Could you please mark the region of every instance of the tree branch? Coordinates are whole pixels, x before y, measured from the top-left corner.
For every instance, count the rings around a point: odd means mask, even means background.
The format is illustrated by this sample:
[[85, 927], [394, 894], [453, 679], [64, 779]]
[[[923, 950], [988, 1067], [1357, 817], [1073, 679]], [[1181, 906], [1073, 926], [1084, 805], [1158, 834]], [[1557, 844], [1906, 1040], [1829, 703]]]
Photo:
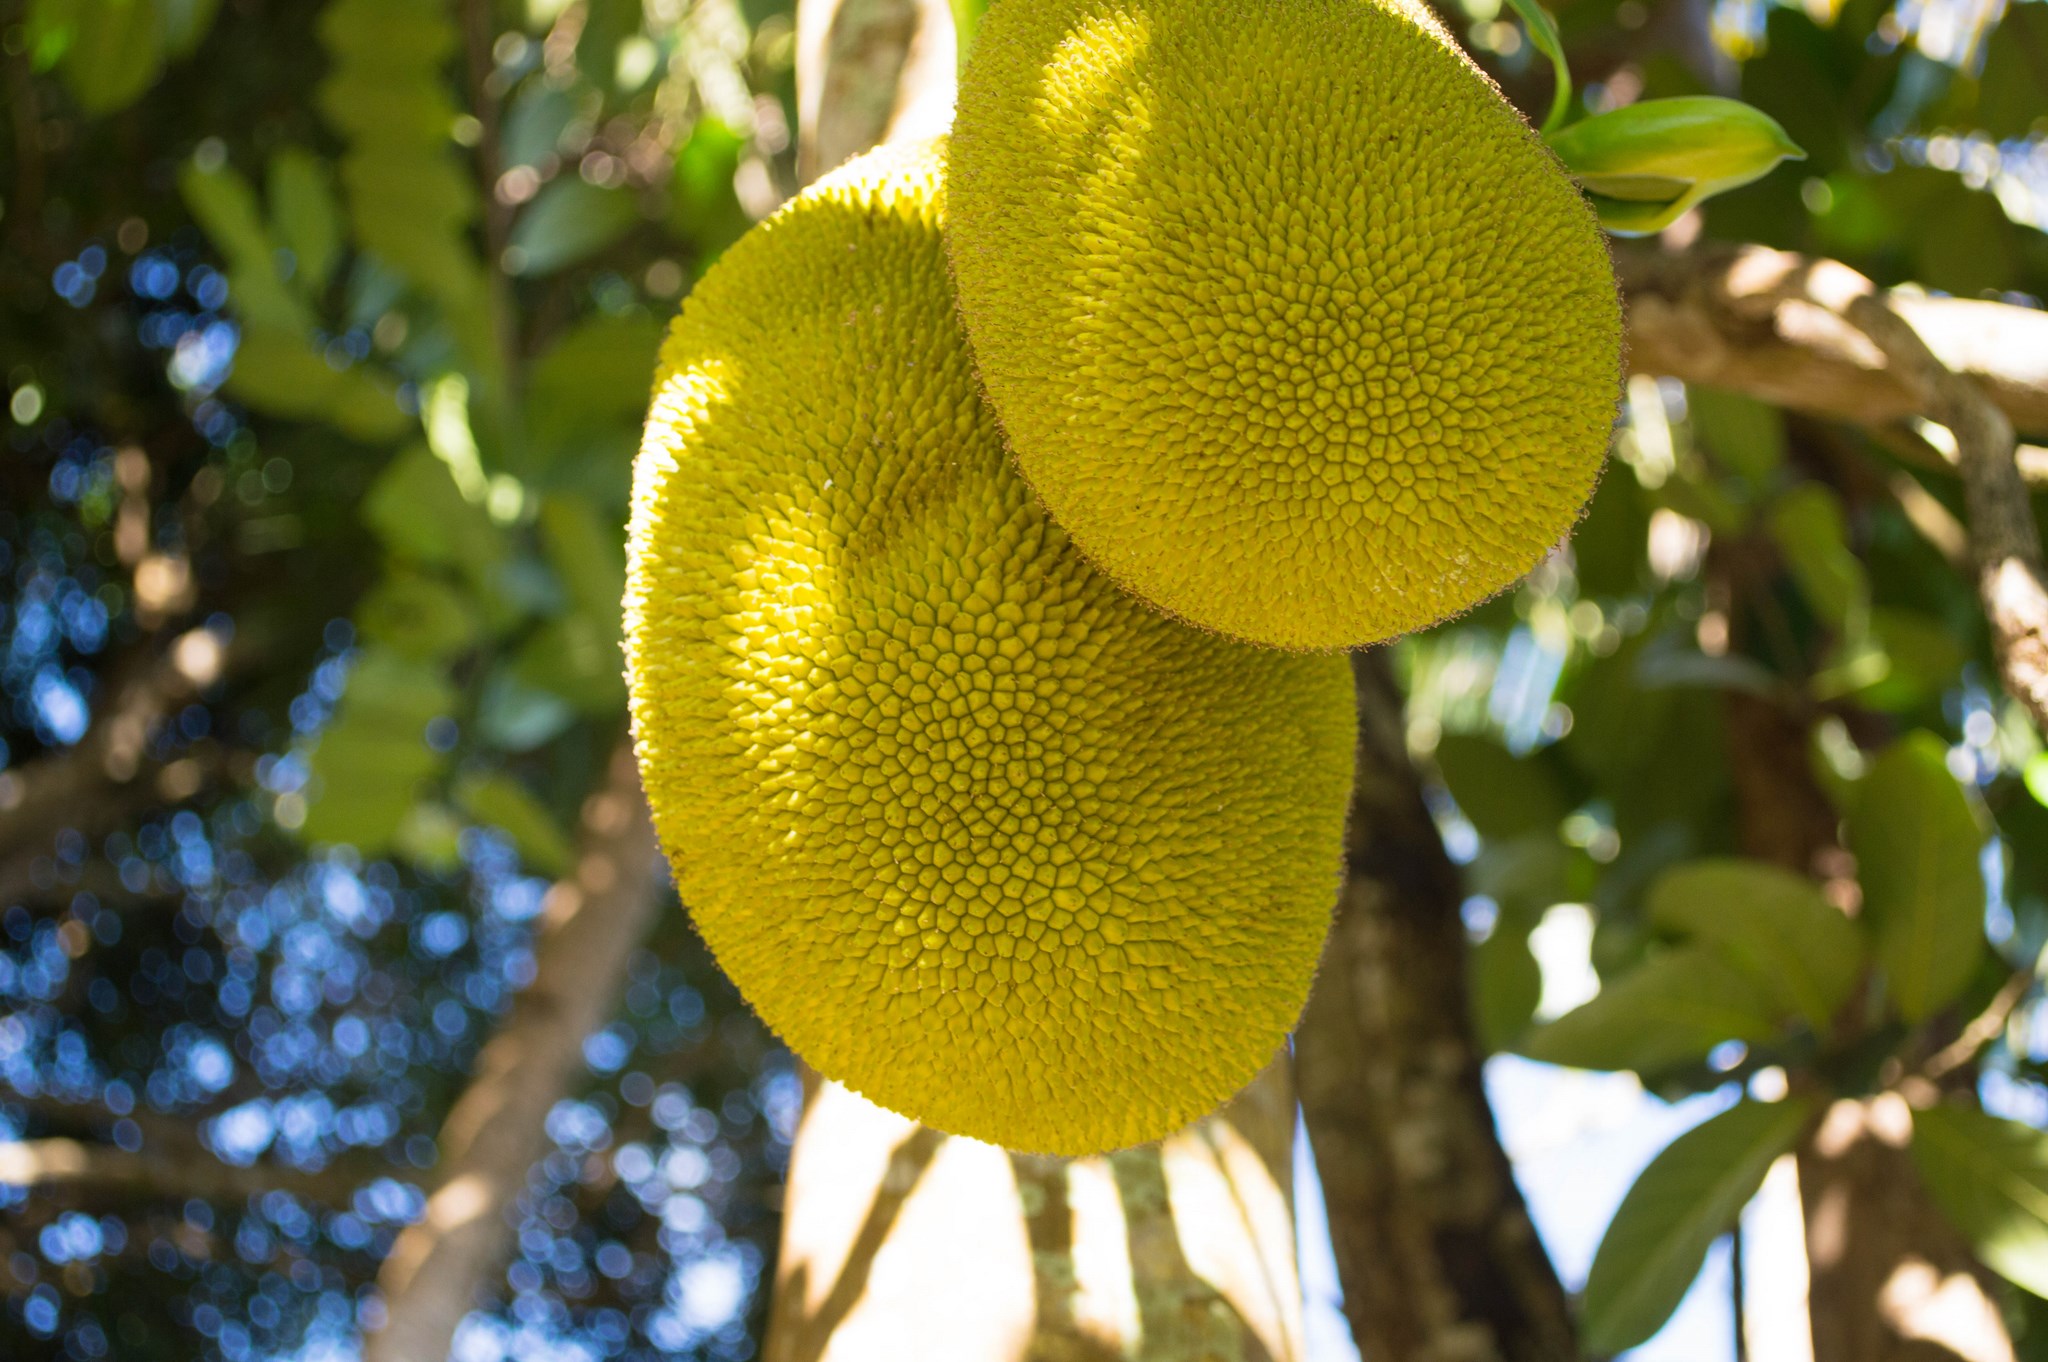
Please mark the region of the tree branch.
[[60, 828], [77, 824], [81, 810], [106, 810], [117, 819], [126, 807], [108, 799], [108, 788], [132, 787], [143, 770], [149, 741], [162, 720], [223, 678], [229, 672], [232, 652], [219, 635], [204, 626], [179, 635], [167, 649], [141, 663], [115, 684], [110, 702], [93, 719], [79, 744], [35, 759], [0, 775], [0, 860], [43, 849]]
[[438, 1139], [442, 1160], [424, 1218], [401, 1233], [379, 1275], [388, 1321], [365, 1342], [365, 1362], [444, 1362], [456, 1328], [503, 1260], [513, 1233], [506, 1213], [546, 1149], [545, 1115], [570, 1089], [582, 1065], [582, 1043], [609, 1015], [630, 957], [650, 927], [657, 902], [657, 845], [645, 809], [631, 752], [623, 743], [613, 755], [605, 786], [584, 805], [577, 869], [549, 891], [536, 945], [534, 982], [517, 996], [508, 1018], [476, 1059], [476, 1078], [451, 1109]]
[[1990, 626], [2004, 688], [2028, 710], [2039, 730], [2048, 733], [2048, 575], [2044, 573], [2039, 531], [2017, 461], [2013, 424], [1975, 382], [1945, 365], [1899, 309], [1897, 298], [1876, 291], [1865, 282], [1865, 289], [1851, 294], [1842, 311], [1882, 348], [1892, 365], [1924, 393], [1923, 412], [1952, 433], [1964, 488], [1970, 546], [1980, 599]]
[[377, 1174], [361, 1168], [335, 1166], [317, 1171], [287, 1168], [275, 1164], [231, 1165], [198, 1151], [133, 1152], [61, 1137], [0, 1143], [0, 1184], [23, 1187], [39, 1193], [174, 1199], [235, 1200], [279, 1189], [320, 1205], [346, 1207], [354, 1191]]
[[[1628, 359], [1631, 370], [1736, 391], [1782, 406], [1864, 426], [1881, 426], [1927, 415], [1925, 387], [1841, 310], [1854, 290], [1874, 288], [1863, 276], [1837, 262], [1752, 246], [1709, 243], [1677, 254], [1649, 245], [1617, 244], [1616, 264], [1628, 305]], [[1974, 381], [2019, 430], [2048, 432], [2048, 313], [2000, 303], [1892, 294], [1889, 301], [1945, 367]]]
[[1403, 737], [1400, 696], [1378, 651], [1353, 654], [1360, 725], [1358, 771], [1349, 820], [1346, 881], [1331, 937], [1294, 1045], [1300, 1100], [1323, 1185], [1346, 1312], [1358, 1347], [1367, 1357], [1465, 1359], [1471, 1362], [1561, 1362], [1578, 1356], [1566, 1300], [1512, 1178], [1481, 1083], [1479, 1051], [1468, 1022], [1460, 883], [1427, 810]]
[[1884, 291], [1847, 265], [1758, 247], [1716, 245], [1680, 255], [1633, 248], [1618, 252], [1618, 267], [1629, 297], [1630, 365], [1638, 372], [1664, 374], [1872, 428], [1889, 444], [1898, 444], [1898, 428], [1917, 416], [1948, 429], [1955, 445], [1954, 467], [1964, 481], [1970, 553], [2005, 687], [2048, 732], [2048, 577], [2013, 427], [2048, 428], [2048, 314], [1999, 303], [1930, 298]]

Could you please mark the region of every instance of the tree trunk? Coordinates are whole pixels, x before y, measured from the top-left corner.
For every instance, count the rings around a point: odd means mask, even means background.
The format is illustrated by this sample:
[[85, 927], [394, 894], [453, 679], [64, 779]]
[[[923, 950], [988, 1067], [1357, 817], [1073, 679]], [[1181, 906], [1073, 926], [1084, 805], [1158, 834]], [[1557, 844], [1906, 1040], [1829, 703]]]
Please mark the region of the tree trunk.
[[1360, 721], [1358, 772], [1349, 821], [1346, 883], [1316, 985], [1295, 1041], [1301, 1100], [1324, 1191], [1347, 1317], [1362, 1354], [1373, 1362], [1563, 1362], [1578, 1355], [1566, 1300], [1516, 1188], [1480, 1081], [1480, 1054], [1468, 1020], [1460, 884], [1425, 805], [1403, 738], [1400, 697], [1377, 651], [1353, 655]]
[[813, 1081], [793, 1155], [765, 1362], [1195, 1362], [1199, 1359], [1297, 1362], [1305, 1356], [1290, 1193], [1294, 1098], [1284, 1054], [1223, 1110], [1156, 1145], [1078, 1161], [1010, 1154], [994, 1146], [938, 1133], [876, 1107], [837, 1084]]
[[544, 1118], [583, 1070], [583, 1042], [610, 1014], [632, 953], [647, 933], [657, 904], [657, 845], [642, 798], [633, 757], [623, 744], [613, 756], [605, 784], [584, 806], [576, 869], [548, 891], [535, 946], [535, 979], [515, 999], [510, 1014], [476, 1059], [476, 1077], [451, 1109], [438, 1138], [440, 1161], [424, 1217], [401, 1233], [378, 1273], [387, 1321], [365, 1339], [364, 1362], [444, 1362], [456, 1328], [502, 1265], [513, 1235], [507, 1212], [547, 1147]]
[[1928, 1198], [1905, 1147], [1911, 1138], [1911, 1115], [1902, 1098], [1889, 1093], [1868, 1101], [1836, 1101], [1797, 1155], [1810, 1270], [1810, 1313], [1815, 1362], [2013, 1362], [2014, 1351], [1986, 1276], [1963, 1241]]

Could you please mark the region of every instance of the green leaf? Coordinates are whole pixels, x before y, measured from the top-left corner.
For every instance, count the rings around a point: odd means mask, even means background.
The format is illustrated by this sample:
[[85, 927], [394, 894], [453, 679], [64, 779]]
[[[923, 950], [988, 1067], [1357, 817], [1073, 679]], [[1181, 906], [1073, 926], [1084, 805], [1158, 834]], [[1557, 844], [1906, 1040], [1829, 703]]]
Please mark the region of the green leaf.
[[1468, 982], [1474, 1028], [1483, 1051], [1489, 1054], [1509, 1048], [1526, 1029], [1540, 1000], [1542, 988], [1541, 968], [1528, 946], [1529, 924], [1526, 916], [1503, 911], [1491, 935], [1468, 952]]
[[2048, 1133], [1964, 1107], [1944, 1105], [1915, 1113], [1911, 1154], [1928, 1192], [1970, 1243], [1977, 1257], [2002, 1276], [2038, 1296], [2048, 1296]]
[[1592, 1000], [1532, 1032], [1520, 1049], [1530, 1059], [1581, 1068], [1651, 1073], [1702, 1060], [1716, 1045], [1732, 1040], [1758, 1043], [1775, 1035], [1782, 1012], [1765, 989], [1715, 951], [1703, 946], [1687, 946], [1659, 953], [1604, 986]]
[[1832, 491], [1815, 483], [1802, 483], [1778, 499], [1768, 514], [1769, 529], [1803, 594], [1821, 619], [1838, 631], [1859, 635], [1867, 625], [1871, 591], [1861, 562], [1848, 545], [1846, 525], [1839, 499]]
[[1894, 744], [1870, 767], [1848, 826], [1848, 842], [1858, 859], [1866, 919], [1876, 937], [1876, 953], [1901, 1016], [1920, 1021], [1954, 999], [1968, 983], [1984, 955], [1983, 922], [1985, 890], [1979, 859], [1985, 839], [1969, 801], [1947, 768], [1945, 747], [1934, 735], [1919, 731]]
[[32, 11], [30, 29], [39, 69], [54, 63], [81, 108], [90, 115], [107, 115], [131, 104], [148, 90], [163, 70], [164, 25], [157, 0], [39, 0]]
[[558, 619], [538, 630], [520, 651], [511, 673], [523, 685], [547, 691], [592, 717], [603, 718], [621, 714], [625, 699], [622, 658], [616, 622], [601, 622], [580, 613]]
[[253, 321], [245, 328], [226, 386], [231, 395], [267, 413], [298, 419], [327, 421], [354, 438], [375, 444], [394, 439], [411, 425], [411, 420], [397, 404], [395, 391], [363, 365], [335, 369], [302, 335]]
[[1468, 734], [1446, 734], [1440, 739], [1434, 759], [1454, 799], [1484, 839], [1503, 839], [1538, 831], [1554, 832], [1569, 809], [1562, 791], [1539, 757], [1516, 758], [1492, 738]]
[[551, 691], [523, 682], [508, 668], [493, 673], [484, 685], [479, 707], [479, 728], [482, 736], [493, 745], [514, 753], [532, 750], [564, 731], [576, 721], [576, 711]]
[[1826, 671], [1814, 679], [1813, 691], [1818, 698], [1830, 698], [1829, 691], [1854, 696], [1863, 704], [1895, 714], [1910, 713], [1937, 699], [1956, 680], [1966, 658], [1954, 631], [1934, 616], [1906, 609], [1878, 606], [1870, 610], [1866, 638], [1844, 644], [1830, 660]]
[[388, 849], [413, 804], [421, 783], [441, 768], [445, 759], [423, 740], [428, 721], [453, 709], [455, 693], [439, 669], [373, 646], [365, 649], [352, 668], [335, 715], [312, 752], [309, 806], [299, 834], [306, 842], [349, 843], [372, 857]]
[[663, 327], [645, 312], [593, 319], [568, 332], [531, 366], [525, 401], [533, 441], [557, 455], [590, 443], [596, 427], [616, 426], [636, 431], [649, 403]]
[[1568, 111], [1573, 87], [1568, 65], [1554, 18], [1535, 0], [1509, 0], [1510, 5], [1523, 20], [1533, 46], [1547, 57], [1552, 65], [1554, 81], [1553, 99], [1541, 128], [1547, 134], [1560, 125]]
[[365, 520], [391, 552], [421, 564], [451, 566], [463, 572], [480, 589], [493, 592], [510, 551], [502, 533], [482, 509], [463, 498], [446, 466], [424, 443], [411, 445], [395, 457], [370, 490], [363, 509]]
[[632, 195], [623, 190], [599, 188], [577, 177], [562, 177], [551, 182], [515, 221], [505, 264], [510, 273], [531, 277], [548, 274], [593, 255], [623, 236], [639, 217]]
[[440, 579], [400, 568], [380, 582], [356, 607], [355, 622], [365, 638], [411, 660], [442, 662], [466, 652], [480, 636], [481, 623], [467, 596]]
[[585, 498], [560, 493], [544, 500], [539, 515], [539, 527], [549, 560], [566, 587], [573, 608], [616, 637], [620, 621], [625, 585], [624, 526], [606, 521]]
[[1653, 885], [1646, 900], [1649, 917], [1657, 927], [1712, 947], [1768, 991], [1777, 1003], [1803, 1017], [1816, 1034], [1825, 1034], [1856, 984], [1864, 957], [1864, 942], [1854, 923], [1823, 899], [1811, 881], [1762, 862], [1729, 858], [1695, 860], [1669, 870]]
[[1628, 1192], [1602, 1238], [1587, 1279], [1582, 1316], [1585, 1348], [1596, 1356], [1612, 1355], [1645, 1341], [1664, 1325], [1696, 1277], [1711, 1243], [1734, 1224], [1744, 1205], [1755, 1195], [1773, 1161], [1792, 1147], [1807, 1122], [1810, 1107], [1800, 1100], [1768, 1104], [1743, 1101], [1678, 1137], [1645, 1169]]
[[456, 785], [456, 801], [475, 821], [497, 827], [511, 838], [527, 867], [554, 878], [565, 874], [573, 863], [574, 851], [552, 814], [514, 778], [503, 773], [467, 776]]
[[2048, 753], [2038, 753], [2028, 760], [2023, 773], [2025, 787], [2037, 802], [2044, 807], [2048, 807]]
[[678, 237], [693, 242], [698, 249], [697, 269], [700, 274], [722, 251], [745, 232], [751, 223], [734, 189], [734, 178], [747, 142], [744, 136], [715, 117], [700, 117], [676, 157], [668, 228]]
[[239, 173], [226, 165], [208, 171], [189, 161], [179, 172], [179, 189], [194, 218], [226, 259], [235, 312], [250, 323], [289, 336], [304, 337], [312, 326], [312, 316], [303, 301], [286, 287], [278, 269], [274, 246], [262, 218], [255, 191]]
[[1647, 100], [1600, 114], [1546, 135], [1551, 145], [1589, 195], [1605, 228], [1619, 235], [1644, 235], [1660, 231], [1696, 204], [1760, 178], [1785, 159], [1803, 159], [1804, 153], [1772, 118], [1747, 104], [1723, 98], [1698, 96]]
[[156, 0], [162, 27], [162, 44], [166, 57], [182, 58], [193, 53], [211, 28], [219, 8], [220, 0]]
[[342, 247], [341, 211], [335, 197], [328, 169], [323, 160], [299, 148], [287, 148], [272, 157], [269, 167], [269, 197], [278, 238], [294, 253], [298, 276], [308, 293], [317, 296], [327, 285]]
[[1689, 387], [1687, 395], [1689, 417], [1696, 435], [1719, 462], [1748, 481], [1752, 491], [1761, 490], [1786, 461], [1786, 441], [1781, 410], [1743, 395], [1702, 387]]

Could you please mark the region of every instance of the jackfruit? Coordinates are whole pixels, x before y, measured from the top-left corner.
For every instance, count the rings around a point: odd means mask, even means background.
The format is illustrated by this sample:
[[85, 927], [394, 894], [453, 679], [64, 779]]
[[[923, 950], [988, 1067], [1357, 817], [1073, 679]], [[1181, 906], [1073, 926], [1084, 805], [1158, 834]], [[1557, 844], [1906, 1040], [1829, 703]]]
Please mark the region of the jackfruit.
[[1294, 649], [1344, 648], [1389, 638], [1453, 615], [1520, 578], [1563, 539], [1592, 494], [1618, 401], [1620, 311], [1611, 265], [1593, 214], [1551, 152], [1417, 0], [1003, 0], [988, 12], [963, 78], [948, 157], [950, 258], [974, 362], [1021, 470], [1054, 518], [1101, 569], [1162, 610], [1233, 637]]
[[666, 341], [635, 476], [626, 613], [630, 705], [645, 788], [682, 895], [709, 947], [763, 1019], [812, 1065], [882, 1105], [945, 1130], [1020, 1149], [1078, 1155], [1158, 1138], [1219, 1105], [1271, 1058], [1299, 1013], [1335, 899], [1356, 722], [1343, 659], [1251, 649], [1151, 613], [1087, 564], [1014, 474], [973, 378], [944, 266], [939, 148], [873, 152], [822, 181], [737, 242], [691, 294]]

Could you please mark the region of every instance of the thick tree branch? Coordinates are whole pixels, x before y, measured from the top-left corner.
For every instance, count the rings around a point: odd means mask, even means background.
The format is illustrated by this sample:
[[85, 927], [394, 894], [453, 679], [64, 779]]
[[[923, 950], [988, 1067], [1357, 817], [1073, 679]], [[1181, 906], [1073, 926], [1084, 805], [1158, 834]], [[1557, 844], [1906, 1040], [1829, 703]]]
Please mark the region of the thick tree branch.
[[230, 1200], [281, 1190], [321, 1205], [347, 1207], [354, 1190], [378, 1174], [373, 1170], [338, 1166], [312, 1172], [264, 1163], [238, 1168], [197, 1150], [131, 1152], [67, 1138], [48, 1138], [0, 1143], [0, 1184], [27, 1188], [41, 1194], [80, 1200], [135, 1198]]
[[657, 846], [644, 806], [631, 753], [623, 744], [613, 755], [606, 783], [584, 806], [577, 869], [549, 891], [535, 950], [535, 980], [518, 996], [506, 1021], [476, 1059], [476, 1078], [454, 1105], [439, 1135], [441, 1162], [424, 1218], [401, 1233], [378, 1276], [388, 1315], [385, 1327], [365, 1340], [365, 1362], [444, 1362], [455, 1329], [502, 1262], [513, 1233], [506, 1214], [546, 1147], [544, 1120], [549, 1109], [568, 1092], [581, 1068], [583, 1040], [608, 1018], [630, 957], [649, 930], [657, 902]]
[[1842, 311], [1879, 345], [1893, 365], [1924, 394], [1924, 414], [1952, 432], [1964, 487], [1970, 545], [1980, 599], [1989, 622], [2004, 688], [2027, 708], [2041, 732], [2048, 732], [2048, 573], [2044, 573], [2041, 542], [2028, 491], [2017, 463], [2012, 422], [1972, 379], [1961, 376], [1938, 357], [1899, 308], [1899, 300], [1868, 288], [1852, 293]]
[[1964, 481], [1970, 552], [2005, 687], [2048, 732], [2048, 576], [2013, 429], [2048, 428], [2048, 313], [2006, 305], [1885, 292], [1846, 265], [1752, 246], [1715, 245], [1682, 255], [1630, 247], [1617, 256], [1629, 303], [1630, 363], [1639, 372], [1665, 374], [1872, 428], [1890, 445], [1900, 444], [1900, 427], [1917, 417], [1945, 427], [1954, 441], [1954, 467]]
[[1379, 652], [1353, 654], [1360, 723], [1358, 772], [1349, 821], [1346, 883], [1313, 994], [1295, 1037], [1297, 1085], [1322, 1181], [1347, 1316], [1364, 1356], [1431, 1362], [1564, 1362], [1577, 1356], [1567, 1303], [1511, 1176], [1480, 1081], [1480, 1052], [1468, 1024], [1460, 884], [1425, 805], [1404, 741], [1400, 697]]
[[[1744, 393], [1777, 405], [1862, 425], [1882, 426], [1928, 415], [1924, 385], [1842, 311], [1852, 290], [1872, 287], [1863, 276], [1836, 262], [1753, 246], [1711, 243], [1677, 254], [1642, 244], [1619, 244], [1615, 259], [1628, 306], [1628, 361], [1632, 370]], [[1999, 303], [1893, 294], [1889, 300], [1947, 369], [1974, 380], [2019, 430], [2048, 432], [2048, 313]]]

